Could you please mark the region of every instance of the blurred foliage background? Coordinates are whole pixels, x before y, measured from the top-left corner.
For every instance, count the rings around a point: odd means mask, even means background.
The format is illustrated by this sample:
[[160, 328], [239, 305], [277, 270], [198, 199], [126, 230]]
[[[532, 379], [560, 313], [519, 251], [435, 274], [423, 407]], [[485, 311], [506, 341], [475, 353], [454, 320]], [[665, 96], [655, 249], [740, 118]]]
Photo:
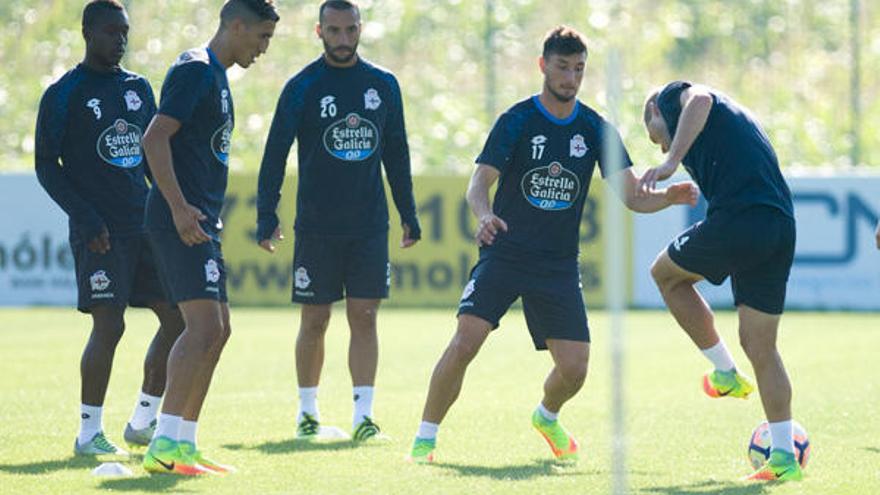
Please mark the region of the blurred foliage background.
[[[395, 72], [403, 88], [414, 167], [418, 173], [467, 174], [497, 114], [517, 101], [540, 90], [542, 81], [536, 63], [544, 33], [556, 24], [567, 23], [587, 34], [590, 55], [580, 100], [607, 115], [606, 80], [610, 46], [618, 45], [622, 62], [619, 126], [635, 161], [644, 167], [660, 160], [659, 152], [649, 144], [641, 125], [641, 104], [648, 90], [673, 79], [686, 78], [718, 87], [754, 111], [770, 134], [784, 167], [876, 165], [880, 162], [880, 101], [876, 76], [880, 71], [880, 3], [864, 0], [504, 0], [363, 0], [362, 56]], [[39, 0], [20, 2], [0, 1], [0, 62], [0, 171], [30, 170], [33, 159], [35, 114], [41, 94], [49, 84], [81, 60], [84, 48], [79, 25], [84, 0]], [[287, 79], [320, 54], [321, 46], [314, 32], [319, 1], [277, 0], [282, 18], [269, 51], [247, 73], [237, 68], [230, 72], [237, 113], [232, 165], [234, 171], [256, 171], [279, 92]], [[180, 51], [206, 42], [215, 31], [221, 0], [127, 0], [132, 26], [126, 68], [147, 75], [158, 95], [166, 69]]]

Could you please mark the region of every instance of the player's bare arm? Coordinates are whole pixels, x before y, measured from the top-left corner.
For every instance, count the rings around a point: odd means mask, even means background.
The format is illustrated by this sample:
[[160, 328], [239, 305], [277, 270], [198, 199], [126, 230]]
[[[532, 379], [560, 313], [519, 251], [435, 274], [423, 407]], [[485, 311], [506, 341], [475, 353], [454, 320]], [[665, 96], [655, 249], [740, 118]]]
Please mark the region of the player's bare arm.
[[677, 182], [663, 189], [652, 189], [643, 194], [639, 193], [640, 180], [630, 167], [618, 172], [622, 176], [615, 180], [608, 180], [607, 184], [620, 184], [620, 189], [615, 191], [618, 196], [630, 210], [640, 213], [652, 213], [676, 204], [695, 206], [698, 198], [699, 191], [696, 185], [690, 181]]
[[489, 199], [489, 189], [499, 179], [500, 171], [494, 167], [487, 165], [479, 164], [472, 175], [467, 192], [467, 201], [473, 213], [479, 222], [475, 238], [478, 246], [491, 245], [500, 231], [506, 232], [508, 228], [506, 222], [494, 214]]
[[[706, 88], [698, 86], [693, 86], [683, 91], [680, 97], [682, 110], [678, 126], [668, 151], [664, 163], [645, 172], [639, 182], [639, 194], [645, 194], [655, 188], [657, 182], [669, 178], [675, 171], [705, 126], [713, 103], [713, 98]], [[653, 111], [657, 111], [656, 104], [652, 102]]]
[[173, 166], [170, 142], [171, 137], [180, 129], [181, 123], [175, 119], [161, 114], [155, 116], [143, 137], [143, 147], [155, 182], [170, 208], [175, 226], [184, 244], [190, 246], [206, 242], [210, 239], [199, 223], [207, 218], [199, 209], [189, 204], [185, 199], [179, 185]]

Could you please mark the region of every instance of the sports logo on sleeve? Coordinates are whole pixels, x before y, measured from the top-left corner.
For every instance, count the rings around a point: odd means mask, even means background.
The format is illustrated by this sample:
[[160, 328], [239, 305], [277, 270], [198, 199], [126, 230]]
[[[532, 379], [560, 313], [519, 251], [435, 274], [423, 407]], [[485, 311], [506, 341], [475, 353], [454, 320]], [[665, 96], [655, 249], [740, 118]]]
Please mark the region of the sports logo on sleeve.
[[578, 177], [572, 172], [566, 169], [558, 162], [552, 162], [547, 166], [535, 168], [527, 172], [522, 179], [521, 185], [524, 196], [531, 205], [539, 209], [550, 211], [565, 210], [572, 206], [577, 199], [580, 191], [580, 185]]
[[97, 143], [97, 154], [108, 164], [122, 168], [133, 168], [141, 164], [142, 158], [141, 142], [142, 138], [142, 130], [137, 126], [119, 118], [115, 123], [100, 134]]
[[346, 161], [363, 161], [370, 157], [375, 151], [379, 143], [379, 135], [377, 127], [370, 121], [355, 113], [350, 113], [345, 118], [332, 123], [324, 133], [323, 140], [326, 151], [338, 159]]
[[233, 129], [233, 123], [232, 119], [228, 119], [222, 126], [217, 129], [211, 139], [211, 148], [216, 158], [224, 165], [228, 165], [229, 155], [231, 147], [231, 140]]
[[370, 88], [365, 92], [364, 97], [364, 104], [366, 110], [377, 110], [380, 106], [382, 101], [376, 89]]
[[124, 99], [126, 103], [127, 109], [130, 111], [138, 111], [142, 106], [142, 101], [138, 95], [134, 90], [128, 90], [124, 95]]

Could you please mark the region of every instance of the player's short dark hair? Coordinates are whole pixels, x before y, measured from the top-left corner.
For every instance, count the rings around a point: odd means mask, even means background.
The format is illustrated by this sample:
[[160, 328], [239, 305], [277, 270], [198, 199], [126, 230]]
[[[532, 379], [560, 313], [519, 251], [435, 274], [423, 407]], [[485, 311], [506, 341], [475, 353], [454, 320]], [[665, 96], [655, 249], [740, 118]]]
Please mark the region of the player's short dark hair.
[[359, 7], [353, 2], [346, 0], [326, 0], [319, 6], [319, 22], [322, 22], [324, 14], [327, 9], [340, 10], [353, 10], [359, 18], [360, 12]]
[[82, 14], [82, 28], [91, 28], [95, 26], [99, 18], [110, 12], [124, 12], [125, 10], [124, 6], [117, 0], [91, 0], [85, 7]]
[[280, 18], [273, 0], [228, 0], [222, 8], [220, 14], [221, 24], [225, 25], [235, 19], [240, 19], [249, 24], [266, 21], [278, 22]]
[[545, 37], [543, 45], [543, 56], [545, 59], [555, 54], [565, 56], [584, 53], [586, 56], [588, 52], [584, 36], [576, 30], [570, 27], [564, 25], [560, 25], [549, 31]]

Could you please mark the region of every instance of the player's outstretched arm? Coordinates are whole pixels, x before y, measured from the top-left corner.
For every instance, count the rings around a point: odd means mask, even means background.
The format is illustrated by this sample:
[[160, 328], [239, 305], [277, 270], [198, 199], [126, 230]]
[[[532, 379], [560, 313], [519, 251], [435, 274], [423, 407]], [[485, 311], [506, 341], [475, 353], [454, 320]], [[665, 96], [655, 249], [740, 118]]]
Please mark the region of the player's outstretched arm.
[[682, 109], [677, 128], [664, 163], [659, 166], [650, 169], [640, 178], [638, 192], [642, 195], [646, 195], [655, 188], [657, 182], [671, 177], [705, 126], [713, 104], [713, 97], [706, 88], [699, 86], [692, 86], [681, 93], [680, 102]]
[[498, 179], [501, 171], [490, 165], [479, 164], [471, 177], [466, 196], [469, 206], [479, 223], [475, 237], [479, 246], [489, 245], [493, 244], [499, 232], [507, 232], [508, 227], [505, 221], [495, 215], [489, 202], [489, 191], [491, 187]]
[[620, 184], [621, 190], [615, 191], [624, 203], [630, 210], [641, 213], [653, 213], [672, 205], [683, 204], [695, 206], [698, 198], [698, 188], [692, 181], [679, 182], [662, 189], [653, 189], [644, 193], [639, 191], [640, 181], [630, 167], [620, 171], [621, 177], [605, 182], [609, 184]]
[[180, 129], [181, 124], [177, 119], [158, 113], [152, 120], [143, 138], [143, 147], [156, 185], [169, 205], [175, 226], [184, 244], [190, 246], [208, 241], [209, 237], [204, 231], [199, 223], [207, 218], [200, 210], [187, 202], [181, 190], [173, 168], [173, 162], [170, 143], [170, 138]]

